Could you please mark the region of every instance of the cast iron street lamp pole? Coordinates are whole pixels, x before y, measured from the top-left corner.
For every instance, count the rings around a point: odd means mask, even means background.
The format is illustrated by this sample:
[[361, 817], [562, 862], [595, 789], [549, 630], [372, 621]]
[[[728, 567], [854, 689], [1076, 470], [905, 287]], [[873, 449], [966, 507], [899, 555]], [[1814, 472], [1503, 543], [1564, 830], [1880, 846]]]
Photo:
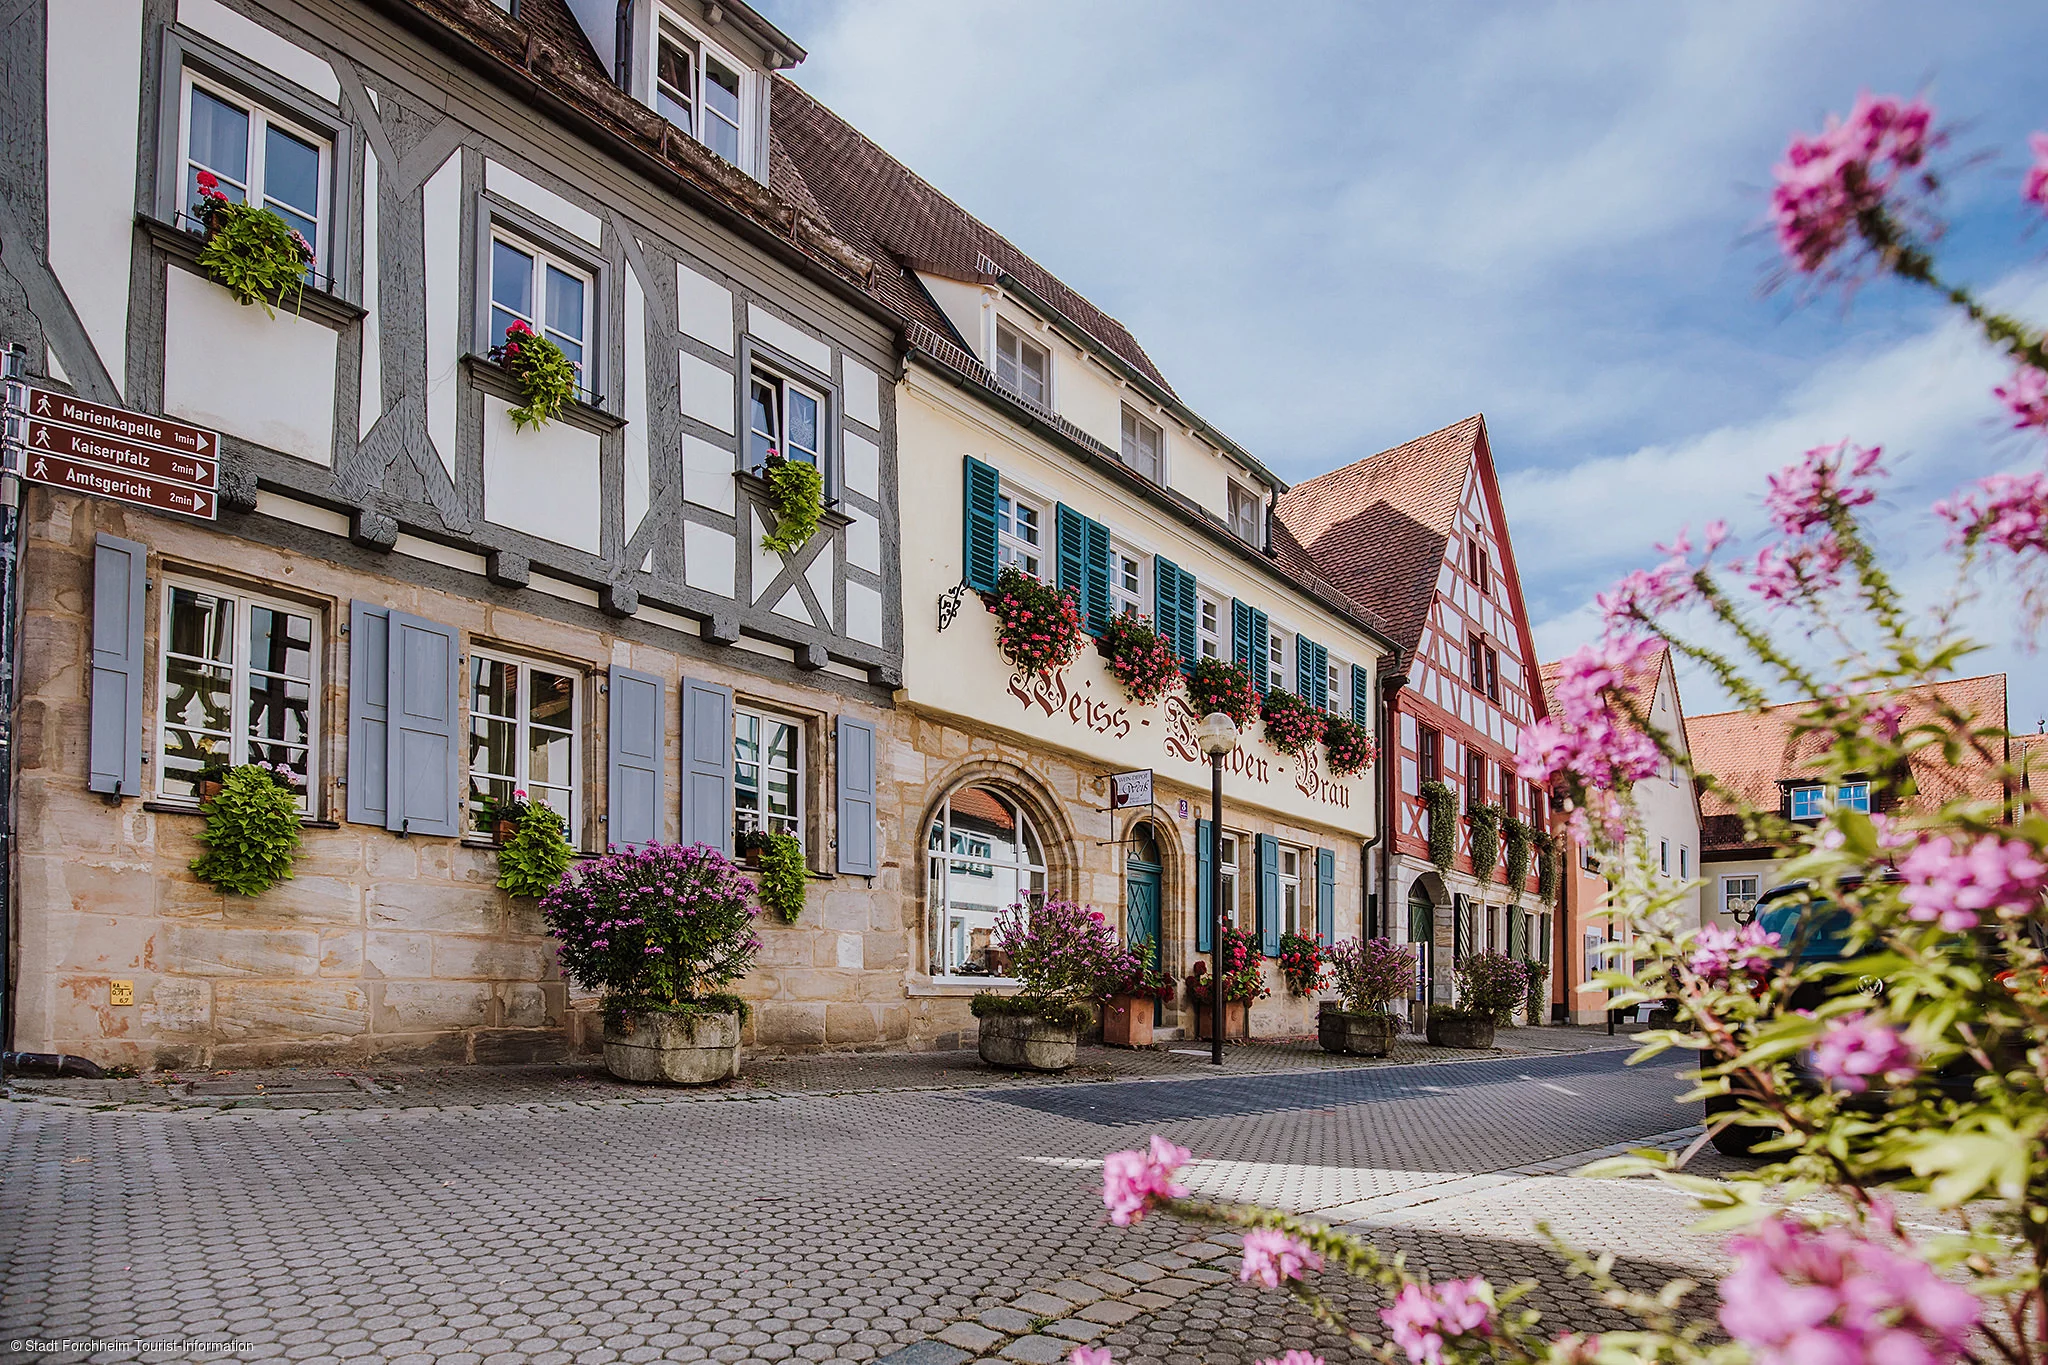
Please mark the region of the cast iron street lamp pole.
[[1238, 734], [1234, 721], [1225, 713], [1213, 712], [1203, 718], [1198, 727], [1199, 744], [1212, 762], [1212, 795], [1210, 845], [1210, 880], [1212, 959], [1211, 968], [1211, 1004], [1212, 1064], [1223, 1065], [1225, 1004], [1223, 991], [1224, 925], [1221, 855], [1223, 759], [1235, 748]]

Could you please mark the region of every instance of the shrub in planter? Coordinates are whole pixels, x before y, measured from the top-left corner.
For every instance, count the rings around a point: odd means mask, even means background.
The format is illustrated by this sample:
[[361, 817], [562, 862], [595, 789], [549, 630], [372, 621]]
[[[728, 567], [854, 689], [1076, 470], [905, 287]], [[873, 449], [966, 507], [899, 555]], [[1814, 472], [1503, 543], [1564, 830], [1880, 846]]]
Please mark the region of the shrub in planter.
[[1189, 706], [1198, 717], [1217, 712], [1229, 715], [1241, 730], [1248, 727], [1260, 715], [1260, 695], [1247, 669], [1225, 660], [1205, 657], [1197, 661], [1187, 680]]
[[206, 240], [197, 260], [202, 270], [231, 293], [242, 305], [261, 304], [269, 315], [274, 316], [267, 300], [272, 294], [302, 296], [305, 277], [315, 262], [313, 247], [279, 215], [267, 209], [231, 200], [211, 173], [200, 170], [195, 180], [201, 197], [194, 214], [204, 228]]
[[741, 836], [740, 850], [758, 870], [754, 878], [761, 906], [776, 912], [785, 923], [796, 923], [805, 905], [809, 872], [800, 840], [790, 834], [755, 830]]
[[1168, 639], [1157, 631], [1149, 618], [1132, 613], [1114, 616], [1097, 644], [1114, 676], [1119, 680], [1130, 700], [1141, 705], [1154, 704], [1183, 681], [1179, 658]]
[[1348, 718], [1332, 714], [1325, 722], [1323, 738], [1327, 751], [1328, 768], [1334, 777], [1346, 778], [1368, 770], [1376, 761], [1376, 748], [1370, 731]]
[[765, 459], [764, 476], [769, 486], [777, 517], [775, 528], [762, 538], [763, 548], [778, 553], [793, 552], [807, 543], [817, 530], [823, 510], [823, 478], [816, 465], [802, 461], [792, 461], [772, 452]]
[[498, 826], [511, 825], [500, 842], [498, 886], [517, 896], [543, 896], [560, 884], [573, 859], [573, 849], [566, 838], [565, 824], [560, 814], [541, 802], [527, 800], [524, 790], [515, 792], [513, 801], [492, 808]]
[[1116, 932], [1101, 912], [1073, 902], [1050, 900], [1035, 906], [1017, 903], [998, 913], [992, 945], [1010, 956], [1010, 973], [1022, 983], [1021, 992], [1008, 998], [982, 991], [970, 1004], [982, 1021], [980, 1054], [991, 1065], [1034, 1070], [1062, 1070], [1074, 1063], [1079, 1029], [1085, 1026], [1092, 1008], [1136, 970], [1135, 955], [1119, 944]]
[[219, 792], [202, 805], [207, 822], [198, 837], [208, 850], [188, 866], [202, 881], [245, 896], [257, 896], [279, 881], [289, 879], [301, 836], [301, 811], [297, 799], [297, 775], [286, 766], [256, 763], [225, 769]]
[[[1225, 1036], [1244, 1036], [1245, 1028], [1242, 1019], [1251, 1004], [1271, 994], [1261, 975], [1258, 945], [1249, 934], [1227, 922], [1222, 927], [1223, 954], [1226, 967], [1223, 978]], [[1190, 1000], [1196, 1009], [1198, 1028], [1206, 1029], [1211, 1025], [1213, 984], [1210, 978], [1210, 958], [1206, 954], [1192, 962], [1185, 982]]]
[[1175, 979], [1152, 960], [1151, 954], [1136, 950], [1126, 953], [1131, 965], [1129, 971], [1110, 991], [1102, 1012], [1103, 1042], [1113, 1046], [1143, 1047], [1151, 1044], [1153, 1023], [1157, 1003], [1172, 999], [1177, 988]]
[[1297, 997], [1305, 997], [1315, 992], [1321, 986], [1328, 960], [1326, 952], [1314, 938], [1290, 932], [1281, 939], [1279, 962], [1283, 978], [1290, 994]]
[[986, 607], [997, 619], [997, 641], [1004, 658], [1029, 675], [1041, 676], [1058, 671], [1072, 661], [1081, 647], [1083, 628], [1078, 598], [1006, 565], [999, 574], [995, 594], [984, 599]]
[[1487, 1049], [1493, 1047], [1496, 1024], [1493, 1016], [1482, 1011], [1450, 1005], [1437, 1005], [1430, 1008], [1426, 1029], [1427, 1041], [1433, 1045], [1472, 1049]]
[[505, 342], [490, 349], [487, 357], [504, 368], [520, 392], [523, 405], [508, 412], [517, 428], [538, 427], [555, 418], [576, 397], [578, 364], [569, 360], [554, 342], [534, 332], [525, 322], [514, 320], [507, 328]]
[[1441, 872], [1450, 873], [1455, 863], [1457, 844], [1457, 794], [1446, 784], [1436, 779], [1421, 784], [1420, 791], [1428, 814], [1428, 838], [1430, 861]]
[[1514, 1010], [1526, 1000], [1529, 986], [1528, 972], [1522, 963], [1500, 952], [1488, 951], [1466, 956], [1453, 972], [1459, 1000], [1463, 1008], [1483, 1015], [1499, 1026], [1511, 1023]]
[[1390, 1002], [1413, 994], [1416, 978], [1416, 957], [1409, 950], [1384, 939], [1361, 940], [1342, 940], [1329, 950], [1333, 982], [1340, 995], [1340, 1003], [1326, 1002], [1318, 1016], [1318, 1040], [1323, 1049], [1332, 1053], [1387, 1056], [1400, 1029], [1400, 1016], [1393, 1012]]
[[1501, 813], [1499, 808], [1483, 803], [1476, 803], [1468, 807], [1466, 816], [1470, 831], [1470, 861], [1473, 875], [1481, 881], [1489, 880], [1497, 865], [1499, 852], [1499, 822]]
[[1323, 732], [1325, 713], [1315, 708], [1306, 700], [1292, 693], [1276, 689], [1265, 694], [1260, 710], [1267, 742], [1284, 755], [1301, 756], [1310, 753]]

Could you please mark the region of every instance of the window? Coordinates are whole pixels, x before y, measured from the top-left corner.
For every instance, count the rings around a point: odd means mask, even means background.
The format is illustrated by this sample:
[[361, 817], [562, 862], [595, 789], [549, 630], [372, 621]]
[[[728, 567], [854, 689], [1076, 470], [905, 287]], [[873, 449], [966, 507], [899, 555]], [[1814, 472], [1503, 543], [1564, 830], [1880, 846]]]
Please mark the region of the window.
[[1660, 839], [1660, 873], [1665, 876], [1669, 876], [1671, 871], [1671, 847], [1668, 839]]
[[572, 844], [579, 828], [578, 792], [580, 711], [576, 676], [562, 669], [472, 650], [470, 668], [469, 808], [472, 830], [489, 833], [494, 823], [493, 805], [510, 801], [518, 791], [562, 815]]
[[1199, 600], [1198, 636], [1200, 656], [1206, 658], [1222, 658], [1220, 631], [1221, 608], [1217, 600], [1203, 595]]
[[1335, 661], [1330, 661], [1326, 668], [1325, 710], [1333, 714], [1342, 714], [1348, 716], [1350, 708], [1350, 699], [1348, 689], [1340, 688], [1340, 679], [1343, 675], [1343, 665]]
[[1033, 578], [1041, 578], [1042, 520], [1040, 508], [1004, 492], [998, 496], [997, 515], [999, 565], [1014, 567]]
[[934, 976], [1006, 976], [1008, 966], [990, 953], [997, 912], [1016, 902], [1039, 904], [1046, 892], [1046, 867], [1041, 845], [1027, 817], [1007, 795], [988, 787], [967, 787], [954, 791], [935, 814], [928, 837], [929, 962]]
[[1793, 787], [1789, 794], [1790, 818], [1799, 820], [1818, 819], [1825, 813], [1825, 788], [1819, 785]]
[[1489, 552], [1479, 538], [1475, 536], [1467, 540], [1467, 575], [1483, 595], [1490, 592], [1491, 582]]
[[1470, 810], [1487, 803], [1487, 761], [1478, 751], [1468, 747], [1465, 754], [1466, 810]]
[[1498, 769], [1499, 787], [1503, 811], [1506, 817], [1511, 820], [1519, 819], [1520, 811], [1519, 790], [1520, 780], [1506, 764], [1501, 764]]
[[736, 165], [743, 165], [742, 110], [743, 69], [739, 64], [665, 15], [658, 32], [654, 89], [655, 108], [664, 118], [692, 135], [720, 157]]
[[1238, 858], [1239, 836], [1225, 831], [1221, 836], [1220, 880], [1223, 899], [1221, 908], [1227, 922], [1242, 925], [1243, 915], [1238, 893]]
[[313, 739], [317, 732], [317, 669], [320, 656], [319, 622], [311, 611], [205, 585], [172, 582], [165, 594], [159, 685], [160, 724], [158, 793], [169, 800], [197, 800], [197, 783], [211, 770], [250, 763], [281, 765], [292, 773], [301, 809], [309, 811], [317, 773]]
[[1269, 689], [1286, 690], [1286, 675], [1284, 667], [1284, 634], [1278, 630], [1270, 630], [1268, 642], [1268, 661]]
[[1485, 682], [1484, 659], [1484, 646], [1478, 634], [1469, 634], [1468, 639], [1468, 680], [1474, 691], [1483, 691]]
[[1421, 781], [1425, 783], [1441, 780], [1441, 758], [1442, 738], [1440, 732], [1432, 727], [1424, 726], [1419, 729], [1419, 764]]
[[818, 468], [822, 477], [826, 471], [828, 401], [814, 388], [757, 367], [749, 379], [749, 424], [747, 453], [749, 468], [760, 469], [771, 453]]
[[1722, 912], [1740, 919], [1753, 913], [1758, 896], [1759, 879], [1755, 876], [1725, 876], [1721, 878]]
[[1129, 405], [1122, 408], [1122, 429], [1121, 456], [1123, 464], [1156, 482], [1162, 482], [1160, 457], [1162, 446], [1162, 433], [1159, 427], [1141, 417]]
[[999, 323], [997, 329], [996, 379], [1002, 386], [1021, 398], [1042, 408], [1048, 407], [1049, 356], [1045, 350], [1023, 338], [1007, 324]]
[[1230, 530], [1240, 539], [1256, 546], [1262, 542], [1259, 532], [1259, 500], [1251, 491], [1232, 481], [1227, 488], [1227, 510]]
[[1868, 813], [1870, 809], [1870, 783], [1865, 781], [1843, 783], [1837, 788], [1836, 805], [1840, 808]]
[[1293, 934], [1300, 932], [1300, 850], [1283, 845], [1279, 851], [1279, 880], [1283, 933]]
[[594, 377], [587, 364], [590, 347], [591, 301], [595, 293], [590, 273], [520, 239], [493, 231], [491, 240], [489, 346], [504, 345], [508, 328], [517, 320], [556, 344], [578, 371], [578, 393], [587, 398], [594, 389]]
[[289, 122], [249, 100], [188, 70], [185, 74], [182, 213], [189, 220], [195, 219], [199, 199], [198, 176], [209, 173], [232, 202], [256, 204], [277, 214], [313, 246], [316, 267], [327, 260], [326, 197], [331, 151], [330, 139]]
[[734, 826], [736, 833], [758, 830], [804, 838], [803, 803], [804, 736], [801, 723], [769, 713], [738, 707], [734, 711]]
[[1596, 874], [1600, 873], [1600, 864], [1592, 849], [1589, 845], [1580, 844], [1579, 848], [1581, 868], [1587, 872]]
[[1112, 546], [1110, 558], [1110, 587], [1113, 614], [1138, 616], [1147, 614], [1142, 588], [1142, 569], [1139, 557], [1120, 546]]
[[1483, 691], [1490, 700], [1497, 702], [1501, 699], [1499, 656], [1497, 649], [1488, 644], [1484, 647], [1483, 668]]
[[1690, 875], [1689, 854], [1689, 847], [1683, 845], [1679, 846], [1678, 864], [1678, 874], [1681, 879], [1688, 879]]

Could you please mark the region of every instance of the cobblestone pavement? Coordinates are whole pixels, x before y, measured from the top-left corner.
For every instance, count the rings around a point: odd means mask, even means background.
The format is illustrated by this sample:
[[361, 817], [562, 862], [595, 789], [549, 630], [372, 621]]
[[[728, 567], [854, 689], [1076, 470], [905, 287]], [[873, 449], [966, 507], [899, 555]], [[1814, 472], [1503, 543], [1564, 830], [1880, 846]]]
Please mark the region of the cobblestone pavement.
[[0, 1339], [236, 1342], [225, 1358], [353, 1359], [527, 1365], [656, 1360], [879, 1360], [912, 1365], [1061, 1359], [1082, 1338], [1167, 1362], [1248, 1361], [1310, 1344], [1349, 1359], [1280, 1296], [1238, 1285], [1232, 1242], [1156, 1217], [1128, 1230], [1105, 1225], [1097, 1197], [1100, 1155], [1163, 1131], [1198, 1154], [1186, 1179], [1204, 1196], [1265, 1201], [1367, 1229], [1434, 1273], [1538, 1278], [1537, 1306], [1568, 1321], [1602, 1325], [1606, 1310], [1566, 1284], [1531, 1225], [1544, 1216], [1595, 1251], [1616, 1250], [1629, 1280], [1647, 1285], [1662, 1267], [1712, 1268], [1713, 1246], [1685, 1237], [1686, 1206], [1654, 1184], [1575, 1181], [1557, 1173], [1610, 1144], [1680, 1136], [1698, 1114], [1672, 1102], [1683, 1086], [1671, 1065], [1624, 1068], [1624, 1053], [1512, 1054], [1447, 1065], [1336, 1069], [1252, 1048], [1233, 1050], [1231, 1075], [991, 1087], [986, 1072], [909, 1082], [806, 1089], [782, 1079], [743, 1102], [639, 1104], [480, 1096], [458, 1077], [434, 1104], [413, 1088], [400, 1108], [351, 1085], [352, 1107], [252, 1109], [106, 1093], [88, 1102], [58, 1083], [16, 1090], [0, 1115]]

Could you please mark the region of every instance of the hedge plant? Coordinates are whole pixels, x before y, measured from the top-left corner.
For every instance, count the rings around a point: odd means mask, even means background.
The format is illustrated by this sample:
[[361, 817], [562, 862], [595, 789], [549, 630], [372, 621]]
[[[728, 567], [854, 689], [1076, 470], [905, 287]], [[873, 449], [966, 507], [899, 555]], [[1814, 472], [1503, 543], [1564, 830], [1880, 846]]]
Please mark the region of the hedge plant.
[[1431, 862], [1440, 872], [1447, 873], [1454, 867], [1457, 845], [1456, 833], [1457, 795], [1449, 786], [1439, 780], [1423, 782], [1420, 789], [1429, 817], [1428, 836]]
[[801, 461], [792, 461], [778, 455], [770, 455], [765, 463], [765, 475], [777, 516], [776, 526], [762, 540], [763, 548], [778, 553], [794, 552], [808, 542], [818, 529], [822, 514], [823, 477], [815, 465]]
[[192, 871], [211, 885], [246, 896], [257, 896], [281, 880], [289, 879], [301, 837], [301, 813], [296, 794], [275, 772], [254, 763], [231, 768], [222, 776], [222, 790], [203, 806], [207, 824], [198, 837], [208, 850], [189, 864]]

